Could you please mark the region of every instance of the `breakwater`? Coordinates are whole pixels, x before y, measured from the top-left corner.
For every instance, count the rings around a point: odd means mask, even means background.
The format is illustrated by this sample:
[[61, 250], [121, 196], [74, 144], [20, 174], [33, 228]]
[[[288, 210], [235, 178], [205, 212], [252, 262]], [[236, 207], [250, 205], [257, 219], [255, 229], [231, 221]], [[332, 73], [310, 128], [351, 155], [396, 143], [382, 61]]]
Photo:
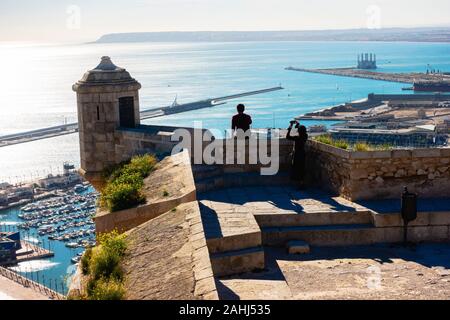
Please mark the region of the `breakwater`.
[[[170, 106], [159, 108], [148, 109], [140, 112], [140, 119], [142, 120], [191, 111], [206, 108], [208, 108], [224, 104], [226, 101], [243, 97], [260, 94], [272, 92], [285, 89], [278, 85], [277, 87], [263, 89], [254, 91], [250, 91], [231, 95], [203, 100], [185, 104], [177, 104]], [[0, 147], [29, 142], [78, 132], [78, 123], [70, 123], [62, 125], [39, 129], [30, 131], [1, 136], [0, 137]]]
[[367, 79], [392, 82], [412, 84], [419, 81], [441, 81], [444, 76], [443, 75], [420, 73], [385, 73], [367, 70], [352, 68], [338, 68], [316, 69], [308, 69], [302, 68], [288, 67], [284, 70], [302, 72], [323, 74], [337, 76], [357, 78]]

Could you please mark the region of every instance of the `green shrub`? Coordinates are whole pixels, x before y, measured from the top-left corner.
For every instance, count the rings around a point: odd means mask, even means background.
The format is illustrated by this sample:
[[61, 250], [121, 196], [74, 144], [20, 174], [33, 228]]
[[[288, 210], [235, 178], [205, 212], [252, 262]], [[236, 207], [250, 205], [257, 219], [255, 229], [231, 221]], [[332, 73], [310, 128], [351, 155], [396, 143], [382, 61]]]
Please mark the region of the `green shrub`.
[[123, 257], [125, 253], [127, 246], [126, 236], [125, 234], [121, 234], [116, 230], [113, 231], [108, 233], [103, 233], [98, 235], [99, 242], [103, 249], [118, 255], [119, 257]]
[[96, 282], [94, 287], [92, 289], [89, 298], [92, 300], [122, 300], [125, 295], [125, 290], [123, 284], [119, 281], [115, 279], [101, 279]]
[[349, 148], [349, 145], [346, 141], [342, 140], [335, 140], [328, 134], [324, 135], [323, 135], [316, 137], [315, 136], [315, 140], [322, 143], [333, 146], [338, 148], [345, 149], [345, 150]]
[[347, 141], [343, 140], [338, 140], [334, 141], [333, 139], [333, 143], [332, 145], [338, 148], [346, 150], [349, 148], [349, 145]]
[[104, 171], [108, 181], [113, 181], [122, 176], [132, 175], [136, 174], [143, 178], [147, 177], [151, 172], [154, 168], [157, 162], [156, 156], [150, 155], [144, 155], [142, 156], [136, 156], [132, 158], [129, 162], [125, 162], [107, 169]]
[[136, 157], [132, 158], [130, 163], [128, 166], [128, 170], [135, 172], [140, 173], [143, 178], [144, 176], [144, 178], [149, 175], [155, 166], [157, 162], [157, 160], [154, 156], [148, 155], [143, 155], [145, 156]]
[[375, 148], [378, 150], [385, 151], [394, 149], [394, 146], [388, 143], [384, 143], [386, 144], [379, 145]]
[[355, 151], [363, 151], [361, 152], [378, 150], [382, 151], [391, 150], [394, 148], [391, 144], [373, 145], [364, 142], [360, 142], [352, 145], [347, 142], [348, 141], [342, 140], [334, 140], [329, 134], [325, 134], [314, 138], [316, 141], [342, 149], [347, 150], [351, 147]]
[[371, 151], [372, 149], [372, 147], [366, 143], [356, 143], [353, 148], [355, 152], [356, 151], [360, 151], [362, 152], [367, 151]]
[[[125, 290], [123, 286], [124, 274], [120, 264], [125, 254], [127, 246], [126, 235], [114, 231], [98, 235], [99, 245], [90, 251], [87, 251], [83, 257], [87, 261], [82, 266], [83, 274], [87, 275], [88, 279], [86, 285], [86, 290], [87, 294], [86, 299], [103, 300], [113, 300], [120, 299], [124, 296]], [[86, 267], [86, 273], [83, 271]]]
[[153, 155], [134, 156], [129, 163], [125, 163], [105, 169], [104, 175], [107, 182], [106, 185], [102, 191], [99, 203], [101, 207], [105, 208], [112, 212], [127, 209], [143, 203], [146, 201], [141, 191], [144, 185], [144, 180], [151, 172], [154, 168], [158, 160]]
[[330, 145], [332, 145], [333, 141], [331, 137], [331, 135], [322, 135], [317, 137], [316, 136], [315, 140], [322, 143]]
[[120, 279], [123, 277], [123, 273], [119, 266], [121, 259], [121, 257], [114, 253], [107, 251], [102, 248], [99, 250], [94, 250], [91, 260], [90, 264], [89, 273], [95, 281], [102, 278], [113, 278]]
[[88, 248], [83, 255], [80, 262], [81, 264], [82, 275], [86, 275], [89, 273], [89, 269], [90, 261], [92, 254], [92, 248]]
[[116, 183], [115, 182], [107, 185], [103, 191], [101, 197], [101, 203], [102, 207], [106, 207], [110, 212], [118, 211], [130, 208], [137, 205], [145, 202], [145, 197], [141, 193], [141, 186], [138, 184]]

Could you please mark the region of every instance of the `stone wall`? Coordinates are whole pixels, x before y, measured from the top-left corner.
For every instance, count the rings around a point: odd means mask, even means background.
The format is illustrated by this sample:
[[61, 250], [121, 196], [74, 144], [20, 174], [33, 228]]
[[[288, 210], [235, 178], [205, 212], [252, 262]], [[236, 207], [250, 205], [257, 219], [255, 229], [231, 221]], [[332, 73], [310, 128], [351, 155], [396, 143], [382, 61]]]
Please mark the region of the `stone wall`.
[[351, 200], [372, 199], [390, 199], [399, 198], [404, 186], [408, 187], [409, 191], [416, 193], [421, 197], [427, 198], [450, 197], [450, 148], [419, 149], [363, 152], [353, 152], [340, 149], [311, 140], [308, 145], [308, 167], [309, 179], [319, 186], [341, 195]]
[[[134, 129], [117, 129], [115, 136], [115, 159], [116, 163], [129, 159], [134, 155], [143, 153], [170, 154], [178, 142], [172, 140], [173, 132], [177, 129], [184, 129], [189, 131], [193, 137], [195, 128], [179, 128], [167, 126], [148, 126], [142, 125]], [[223, 146], [223, 154], [218, 158], [222, 159], [219, 165], [223, 165], [227, 172], [254, 172], [259, 171], [262, 166], [261, 164], [251, 164], [249, 154], [257, 155], [259, 150], [259, 145], [255, 147], [250, 147], [248, 140], [244, 141], [245, 149], [245, 155], [241, 151], [237, 146], [237, 140], [234, 138], [234, 147], [232, 155], [227, 154], [226, 145], [232, 140], [228, 139], [216, 139], [215, 142], [219, 145]], [[279, 146], [280, 164], [283, 170], [288, 169], [290, 162], [290, 154], [292, 151], [292, 142], [283, 138], [278, 140]], [[192, 164], [205, 164], [204, 161], [194, 158], [194, 151], [197, 146], [193, 143], [192, 149], [187, 149], [191, 157]], [[204, 152], [211, 142], [205, 141], [199, 148]], [[244, 163], [237, 163], [238, 156], [245, 159]], [[231, 158], [233, 163], [227, 165], [227, 157]], [[271, 141], [268, 139], [268, 149], [270, 154], [271, 145]], [[207, 130], [201, 130], [202, 133]]]

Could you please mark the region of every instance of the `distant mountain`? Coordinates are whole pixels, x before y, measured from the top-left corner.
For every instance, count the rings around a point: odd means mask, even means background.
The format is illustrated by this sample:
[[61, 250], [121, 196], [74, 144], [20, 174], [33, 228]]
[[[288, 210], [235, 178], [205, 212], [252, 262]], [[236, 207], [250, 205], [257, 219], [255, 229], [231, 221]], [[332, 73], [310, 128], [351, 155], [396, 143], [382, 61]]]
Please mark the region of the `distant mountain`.
[[450, 27], [438, 27], [433, 28], [399, 28], [377, 29], [360, 29], [338, 30], [302, 31], [213, 31], [191, 32], [155, 32], [123, 33], [107, 34], [98, 39], [96, 43], [140, 42], [234, 42], [257, 41], [396, 41], [419, 42], [450, 42]]

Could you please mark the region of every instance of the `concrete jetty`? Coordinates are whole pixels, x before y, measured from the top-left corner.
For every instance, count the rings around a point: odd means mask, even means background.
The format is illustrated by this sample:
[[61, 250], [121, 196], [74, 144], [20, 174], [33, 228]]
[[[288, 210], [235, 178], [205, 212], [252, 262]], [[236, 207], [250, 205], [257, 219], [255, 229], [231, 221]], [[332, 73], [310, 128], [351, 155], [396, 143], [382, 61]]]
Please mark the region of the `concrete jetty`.
[[[278, 85], [277, 87], [245, 92], [231, 95], [203, 100], [190, 103], [169, 106], [158, 108], [147, 109], [140, 112], [140, 119], [142, 120], [190, 111], [217, 106], [224, 104], [229, 100], [235, 99], [248, 96], [267, 93], [285, 89]], [[3, 147], [23, 143], [70, 134], [78, 132], [78, 123], [70, 123], [67, 124], [18, 133], [0, 136], [0, 147]]]
[[0, 147], [32, 141], [37, 140], [69, 134], [74, 133], [78, 131], [78, 123], [70, 123], [62, 125], [39, 129], [18, 133], [6, 135], [0, 137]]
[[195, 110], [217, 106], [226, 103], [226, 101], [243, 97], [261, 94], [272, 92], [285, 89], [282, 86], [275, 87], [253, 91], [245, 92], [226, 96], [208, 99], [190, 103], [185, 104], [175, 105], [159, 108], [148, 109], [141, 112], [141, 120], [173, 114]]
[[450, 79], [450, 77], [443, 75], [436, 74], [416, 73], [385, 73], [368, 70], [353, 68], [338, 68], [316, 69], [297, 68], [293, 67], [288, 67], [284, 70], [312, 73], [323, 74], [337, 76], [350, 77], [392, 82], [412, 84], [416, 82], [427, 81], [441, 81], [445, 78]]

